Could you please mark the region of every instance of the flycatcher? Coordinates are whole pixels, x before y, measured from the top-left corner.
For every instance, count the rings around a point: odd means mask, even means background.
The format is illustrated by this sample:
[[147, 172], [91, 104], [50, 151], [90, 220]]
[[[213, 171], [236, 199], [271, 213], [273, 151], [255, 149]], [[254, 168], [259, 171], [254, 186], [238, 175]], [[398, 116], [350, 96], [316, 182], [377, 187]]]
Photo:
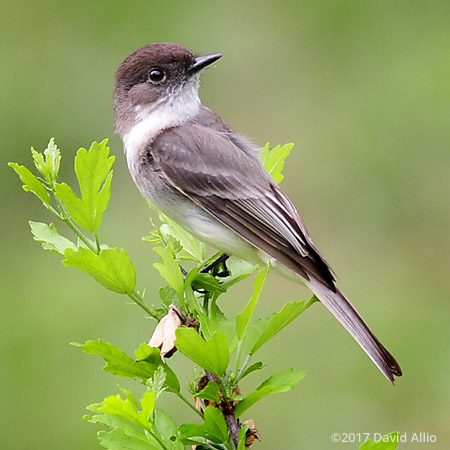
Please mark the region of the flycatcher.
[[203, 69], [218, 60], [223, 55], [215, 54], [197, 56], [182, 46], [171, 43], [154, 43], [136, 50], [123, 62], [116, 73], [114, 98], [115, 130], [122, 138], [129, 171], [140, 192], [153, 205], [201, 240], [228, 254], [258, 264], [265, 264], [269, 261], [274, 268], [304, 283], [348, 331], [382, 372], [391, 381], [402, 374], [399, 364], [375, 336], [348, 300], [337, 288], [332, 270], [315, 246], [294, 205], [266, 171], [258, 157], [258, 150], [246, 139], [232, 130], [222, 119], [202, 104], [199, 97], [200, 75]]

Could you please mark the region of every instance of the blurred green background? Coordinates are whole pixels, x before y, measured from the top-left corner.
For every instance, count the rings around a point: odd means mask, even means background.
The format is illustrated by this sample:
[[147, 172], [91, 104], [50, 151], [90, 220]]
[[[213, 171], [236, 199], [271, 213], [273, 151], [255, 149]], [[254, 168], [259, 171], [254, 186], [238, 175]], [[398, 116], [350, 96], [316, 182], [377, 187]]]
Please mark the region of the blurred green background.
[[[137, 267], [139, 289], [147, 288], [147, 299], [155, 298], [160, 282], [151, 266], [155, 258], [150, 246], [140, 240], [149, 231], [148, 209], [128, 175], [119, 138], [113, 135], [112, 94], [114, 72], [123, 59], [136, 48], [154, 41], [176, 41], [199, 53], [220, 52], [225, 56], [203, 75], [202, 100], [258, 145], [292, 142], [296, 145], [286, 167], [283, 187], [298, 206], [316, 242], [339, 275], [340, 284], [386, 346], [396, 355], [405, 373], [393, 389], [327, 311], [317, 304], [271, 343], [264, 358], [270, 367], [258, 377], [292, 366], [310, 373], [292, 393], [274, 396], [248, 412], [261, 432], [262, 440], [254, 449], [356, 449], [356, 444], [332, 443], [329, 436], [335, 432], [426, 432], [437, 436], [437, 443], [405, 444], [400, 449], [450, 449], [449, 269], [450, 265], [450, 2], [399, 1], [395, 2], [267, 0], [228, 1], [98, 0], [1, 1], [0, 46], [1, 219], [1, 379], [0, 449], [97, 449], [96, 427], [81, 421], [86, 405], [116, 393], [116, 379], [100, 370], [103, 362], [69, 346], [69, 342], [103, 338], [131, 352], [150, 336], [155, 324], [119, 295], [109, 292], [82, 273], [62, 266], [57, 255], [44, 252], [30, 236], [27, 220], [53, 220], [36, 199], [21, 190], [19, 180], [6, 163], [11, 160], [31, 166], [30, 145], [42, 151], [52, 135], [63, 150], [62, 177], [73, 183], [72, 158], [79, 147], [108, 136], [116, 160], [111, 205], [103, 220], [102, 240], [127, 249]], [[267, 315], [289, 300], [305, 298], [308, 292], [271, 274], [257, 313]], [[251, 290], [251, 280], [231, 293], [224, 308], [231, 314], [240, 308]], [[190, 411], [168, 395], [162, 402], [179, 422], [190, 420]], [[178, 353], [170, 362], [190, 380], [194, 372]]]

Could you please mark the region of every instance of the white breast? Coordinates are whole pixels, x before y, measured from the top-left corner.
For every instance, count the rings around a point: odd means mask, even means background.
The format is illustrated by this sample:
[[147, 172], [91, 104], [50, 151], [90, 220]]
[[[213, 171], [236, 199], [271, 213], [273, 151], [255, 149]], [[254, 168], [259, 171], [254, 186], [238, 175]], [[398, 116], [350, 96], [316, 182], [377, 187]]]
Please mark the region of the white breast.
[[199, 83], [198, 77], [194, 77], [177, 92], [149, 106], [144, 106], [140, 105], [136, 106], [135, 111], [137, 122], [129, 131], [122, 136], [126, 158], [129, 166], [134, 162], [138, 156], [137, 154], [146, 143], [150, 142], [163, 130], [174, 126], [178, 126], [192, 119], [198, 114], [200, 107], [200, 101], [198, 93]]

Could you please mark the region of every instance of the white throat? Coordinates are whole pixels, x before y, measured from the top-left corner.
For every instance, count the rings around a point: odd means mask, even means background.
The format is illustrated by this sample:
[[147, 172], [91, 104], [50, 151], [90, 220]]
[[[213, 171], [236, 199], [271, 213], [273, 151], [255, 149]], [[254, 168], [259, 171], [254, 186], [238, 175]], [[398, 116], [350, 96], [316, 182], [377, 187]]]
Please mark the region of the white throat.
[[156, 103], [149, 106], [145, 106], [139, 105], [135, 107], [135, 112], [137, 120], [136, 124], [127, 132], [123, 134], [122, 138], [124, 145], [124, 150], [129, 167], [136, 160], [137, 154], [146, 143], [150, 142], [163, 130], [171, 127], [178, 126], [192, 119], [198, 114], [201, 104], [198, 93], [199, 87], [199, 80], [196, 76], [175, 93]]

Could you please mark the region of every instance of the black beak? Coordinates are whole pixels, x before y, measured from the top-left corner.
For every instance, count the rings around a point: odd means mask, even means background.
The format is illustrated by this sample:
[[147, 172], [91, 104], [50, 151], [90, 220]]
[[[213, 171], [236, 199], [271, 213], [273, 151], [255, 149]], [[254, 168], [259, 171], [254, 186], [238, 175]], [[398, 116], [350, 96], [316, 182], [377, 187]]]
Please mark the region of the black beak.
[[211, 55], [200, 56], [195, 58], [194, 63], [190, 68], [189, 71], [191, 73], [195, 73], [213, 63], [223, 56], [221, 55], [223, 54], [209, 54]]

